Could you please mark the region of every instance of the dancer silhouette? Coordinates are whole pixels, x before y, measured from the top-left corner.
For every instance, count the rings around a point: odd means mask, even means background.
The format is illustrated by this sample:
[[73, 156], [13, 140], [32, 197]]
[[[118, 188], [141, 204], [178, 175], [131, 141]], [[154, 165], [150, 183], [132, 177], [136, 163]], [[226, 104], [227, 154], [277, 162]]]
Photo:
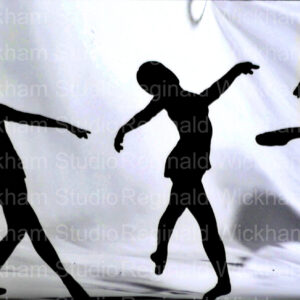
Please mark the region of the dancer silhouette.
[[205, 300], [212, 300], [219, 296], [230, 293], [231, 288], [224, 247], [218, 232], [216, 220], [211, 206], [207, 198], [201, 181], [204, 174], [211, 167], [209, 159], [212, 128], [208, 115], [208, 106], [216, 100], [232, 83], [240, 74], [253, 74], [253, 69], [258, 69], [259, 67], [249, 62], [237, 64], [226, 74], [209, 88], [199, 95], [183, 90], [176, 75], [159, 62], [146, 62], [139, 69], [137, 73], [137, 80], [142, 88], [153, 96], [151, 102], [124, 125], [120, 128], [115, 139], [115, 148], [119, 153], [123, 148], [122, 143], [126, 133], [144, 124], [161, 111], [165, 109], [178, 130], [180, 138], [177, 144], [166, 160], [164, 175], [173, 181], [169, 205], [159, 221], [158, 230], [157, 250], [150, 256], [155, 265], [155, 274], [162, 274], [167, 260], [168, 244], [176, 222], [186, 208], [188, 208], [199, 224], [202, 235], [203, 246], [218, 278], [218, 282], [216, 286], [203, 296]]
[[[90, 132], [76, 127], [64, 122], [54, 120], [43, 116], [21, 112], [4, 105], [0, 104], [0, 140], [1, 144], [0, 151], [0, 200], [7, 223], [7, 234], [0, 242], [0, 269], [10, 256], [16, 247], [27, 233], [35, 249], [39, 255], [60, 278], [74, 299], [82, 300], [83, 299], [91, 299], [84, 290], [65, 269], [56, 252], [45, 233], [33, 209], [27, 199], [27, 190], [25, 180], [25, 175], [21, 161], [6, 131], [5, 125], [5, 121], [10, 121], [28, 125], [67, 129], [79, 138], [87, 138]], [[0, 293], [3, 294], [7, 291], [1, 288]]]
[[300, 83], [299, 83], [293, 92], [293, 96], [294, 95], [298, 98], [300, 98]]
[[[289, 142], [294, 139], [300, 138], [300, 127], [291, 127], [289, 128], [285, 128], [274, 131], [267, 132], [260, 134], [256, 136], [256, 141], [259, 145], [266, 146], [281, 146], [285, 145]], [[293, 90], [293, 95], [294, 95], [298, 98], [300, 98], [300, 82], [294, 91]]]

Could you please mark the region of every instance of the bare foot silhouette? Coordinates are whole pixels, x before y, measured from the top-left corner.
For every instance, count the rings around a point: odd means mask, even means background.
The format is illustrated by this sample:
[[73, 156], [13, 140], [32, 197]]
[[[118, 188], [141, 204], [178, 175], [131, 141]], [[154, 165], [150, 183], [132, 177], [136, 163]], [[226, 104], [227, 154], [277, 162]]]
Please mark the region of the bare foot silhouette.
[[150, 255], [151, 260], [155, 263], [155, 274], [157, 275], [161, 275], [163, 272], [166, 264], [167, 258], [167, 251], [161, 251], [159, 252], [157, 251]]
[[231, 291], [231, 286], [230, 282], [229, 277], [226, 276], [224, 279], [219, 279], [219, 280], [215, 287], [208, 292], [203, 296], [202, 300], [214, 300], [218, 297], [229, 294]]

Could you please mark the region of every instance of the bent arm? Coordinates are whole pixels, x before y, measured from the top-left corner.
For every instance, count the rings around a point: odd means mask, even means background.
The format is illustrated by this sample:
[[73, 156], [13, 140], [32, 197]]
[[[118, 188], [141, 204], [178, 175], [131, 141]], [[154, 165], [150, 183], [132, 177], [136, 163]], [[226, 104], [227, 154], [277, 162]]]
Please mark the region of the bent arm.
[[162, 110], [162, 107], [159, 101], [153, 100], [148, 104], [150, 105], [147, 106], [133, 117], [124, 125], [121, 127], [119, 131], [120, 131], [124, 134], [128, 133], [128, 132], [137, 128], [143, 125], [148, 122], [157, 114]]
[[135, 115], [125, 124], [120, 128], [115, 139], [115, 148], [118, 152], [123, 149], [122, 144], [125, 134], [143, 125], [151, 120], [154, 116], [160, 112], [163, 108], [161, 101], [157, 100], [152, 100], [145, 108]]
[[245, 62], [247, 63], [241, 63], [236, 65], [231, 69], [222, 77], [217, 81], [209, 88], [204, 91], [199, 95], [202, 97], [206, 97], [207, 101], [209, 102], [208, 105], [209, 105], [219, 98], [231, 85], [236, 78], [242, 74], [253, 74], [252, 68], [253, 69], [257, 69], [260, 67], [249, 62]]
[[210, 104], [219, 98], [221, 94], [222, 94], [226, 91], [236, 78], [240, 75], [235, 67], [233, 67], [233, 68], [217, 81], [210, 87], [202, 92], [200, 95], [202, 97], [206, 97]]

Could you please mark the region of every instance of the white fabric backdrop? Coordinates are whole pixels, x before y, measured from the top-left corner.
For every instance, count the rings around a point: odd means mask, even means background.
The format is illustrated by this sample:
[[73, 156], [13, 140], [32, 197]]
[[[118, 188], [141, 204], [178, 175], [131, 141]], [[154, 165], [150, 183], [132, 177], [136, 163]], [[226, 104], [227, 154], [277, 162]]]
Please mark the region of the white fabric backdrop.
[[[148, 60], [159, 60], [177, 74], [184, 88], [194, 92], [200, 92], [221, 76], [237, 62], [250, 61], [262, 67], [253, 76], [239, 78], [219, 101], [212, 105], [210, 115], [214, 130], [211, 159], [212, 169], [204, 176], [204, 184], [216, 214], [222, 237], [226, 247], [233, 287], [232, 296], [246, 296], [251, 300], [255, 296], [287, 297], [300, 295], [299, 279], [300, 273], [299, 216], [300, 208], [298, 171], [300, 167], [299, 141], [293, 141], [285, 147], [265, 148], [255, 144], [255, 135], [270, 130], [300, 125], [300, 103], [291, 93], [300, 80], [299, 63], [299, 16], [300, 2], [230, 1], [209, 2], [202, 22], [194, 27], [188, 18], [186, 1], [50, 1], [7, 1], [1, 3], [0, 27], [1, 53], [0, 102], [21, 110], [38, 113], [63, 120], [93, 131], [88, 141], [82, 141], [61, 130], [26, 127], [15, 124], [7, 125], [11, 138], [24, 163], [31, 202], [63, 262], [90, 294], [96, 296], [141, 295], [197, 297], [214, 285], [216, 278], [203, 250], [198, 227], [189, 213], [185, 213], [178, 223], [171, 241], [169, 260], [164, 274], [159, 277], [154, 275], [154, 267], [148, 256], [155, 248], [157, 223], [167, 204], [171, 183], [163, 177], [164, 161], [179, 137], [165, 113], [159, 115], [148, 124], [126, 137], [124, 151], [118, 155], [113, 148], [113, 139], [119, 127], [151, 99], [137, 84], [135, 74], [140, 64]], [[7, 288], [9, 297], [22, 298], [68, 296], [67, 292], [59, 280], [34, 252], [29, 239], [25, 239], [0, 272], [0, 285]], [[6, 228], [5, 219], [1, 217], [1, 234], [5, 236]]]

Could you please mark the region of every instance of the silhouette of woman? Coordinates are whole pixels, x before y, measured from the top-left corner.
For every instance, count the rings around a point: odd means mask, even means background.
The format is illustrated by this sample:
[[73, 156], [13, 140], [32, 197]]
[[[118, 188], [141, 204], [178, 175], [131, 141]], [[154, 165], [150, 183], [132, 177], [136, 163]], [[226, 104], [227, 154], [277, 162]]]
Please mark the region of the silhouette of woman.
[[231, 290], [230, 280], [228, 272], [224, 247], [218, 232], [216, 220], [211, 206], [206, 196], [201, 180], [205, 172], [211, 167], [209, 159], [212, 128], [208, 115], [208, 106], [216, 100], [232, 83], [240, 74], [253, 74], [252, 69], [260, 68], [248, 62], [238, 64], [219, 80], [199, 95], [186, 91], [180, 87], [178, 78], [162, 64], [157, 62], [146, 62], [139, 69], [137, 73], [137, 81], [144, 90], [154, 96], [150, 103], [141, 111], [120, 128], [115, 139], [115, 149], [119, 152], [123, 149], [122, 142], [125, 134], [147, 122], [162, 110], [166, 110], [170, 118], [175, 124], [178, 130], [180, 137], [179, 141], [166, 160], [164, 175], [172, 180], [173, 184], [169, 203], [159, 222], [157, 249], [150, 257], [155, 264], [155, 274], [162, 274], [167, 260], [168, 243], [177, 220], [187, 207], [199, 224], [202, 235], [203, 245], [208, 257], [212, 264], [218, 278], [218, 283], [214, 288], [204, 295], [204, 300], [211, 300], [221, 295], [228, 294]]
[[[84, 290], [65, 269], [56, 252], [46, 235], [33, 209], [27, 199], [27, 190], [25, 180], [25, 175], [21, 161], [10, 140], [5, 127], [5, 121], [11, 121], [29, 125], [67, 129], [79, 138], [87, 138], [90, 132], [76, 127], [64, 122], [58, 121], [38, 115], [21, 112], [0, 104], [0, 139], [1, 143], [0, 152], [0, 200], [6, 220], [8, 230], [6, 235], [0, 242], [0, 269], [10, 256], [16, 247], [27, 233], [32, 242], [33, 246], [39, 255], [60, 278], [74, 299], [82, 300], [83, 299], [91, 299]], [[5, 293], [6, 289], [0, 289], [1, 294]]]
[[[268, 132], [263, 133], [256, 136], [256, 141], [259, 145], [266, 146], [283, 146], [287, 144], [289, 142], [294, 139], [300, 138], [300, 127], [291, 127], [289, 128], [285, 128], [274, 131]], [[300, 98], [300, 82], [293, 92], [293, 95], [297, 97], [298, 98]]]

